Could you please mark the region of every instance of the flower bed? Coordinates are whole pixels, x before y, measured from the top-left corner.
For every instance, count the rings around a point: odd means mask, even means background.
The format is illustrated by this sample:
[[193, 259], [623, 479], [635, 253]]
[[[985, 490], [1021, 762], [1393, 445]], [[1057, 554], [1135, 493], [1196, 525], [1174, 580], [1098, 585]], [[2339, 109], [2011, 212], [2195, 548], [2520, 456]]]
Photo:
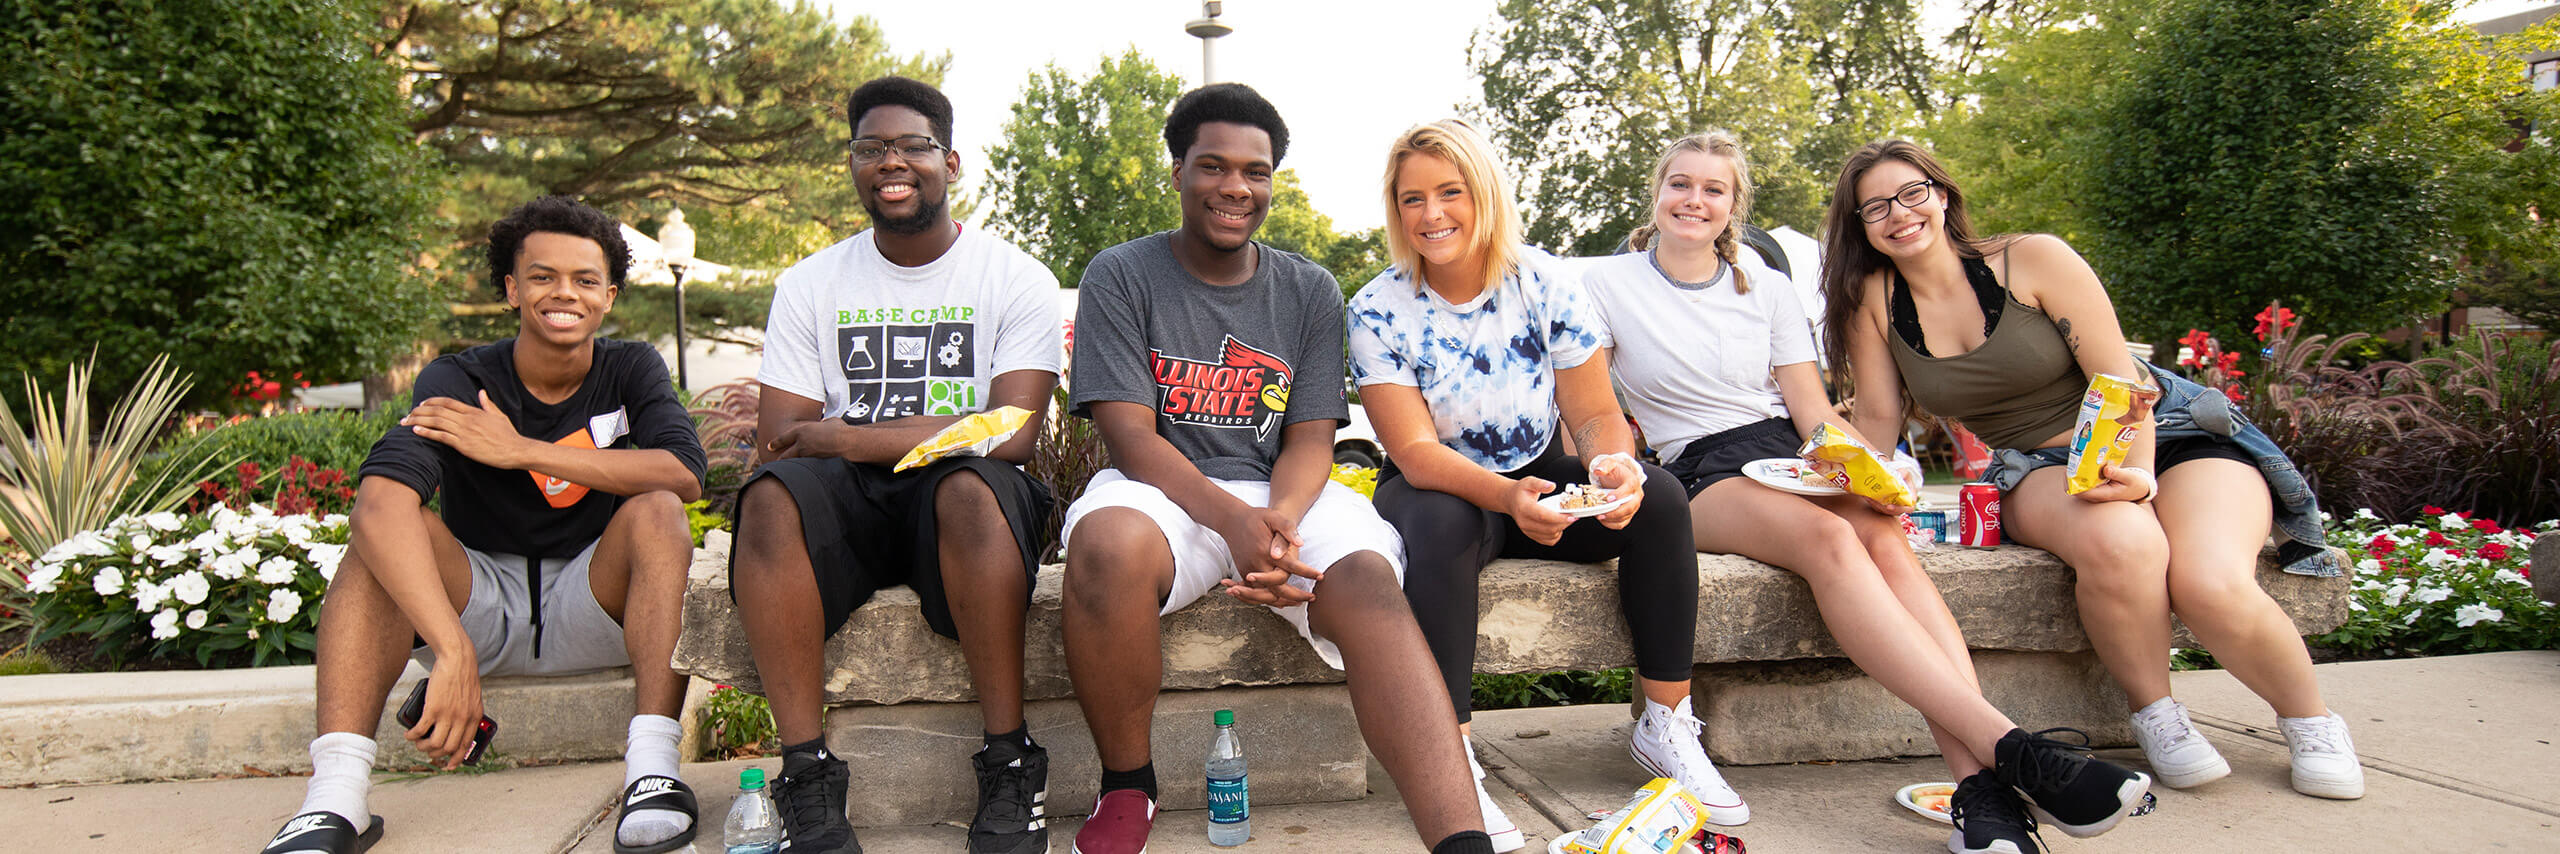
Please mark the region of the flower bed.
[[243, 511], [219, 504], [192, 516], [166, 512], [116, 518], [103, 528], [80, 532], [41, 555], [26, 580], [32, 613], [42, 627], [35, 640], [74, 635], [92, 638], [112, 662], [139, 652], [153, 658], [194, 660], [198, 664], [309, 664], [316, 645], [316, 605], [346, 552], [347, 516], [278, 513], [253, 503]]
[[2532, 540], [2560, 529], [2560, 520], [2546, 521], [2529, 530], [2504, 528], [2495, 521], [2429, 506], [2424, 516], [2407, 523], [2387, 523], [2370, 510], [2360, 510], [2347, 520], [2332, 520], [2330, 542], [2348, 551], [2356, 569], [2350, 620], [2338, 629], [2309, 639], [2312, 644], [2359, 655], [2388, 657], [2549, 648], [2560, 644], [2560, 609], [2539, 600], [2532, 589], [2527, 561]]

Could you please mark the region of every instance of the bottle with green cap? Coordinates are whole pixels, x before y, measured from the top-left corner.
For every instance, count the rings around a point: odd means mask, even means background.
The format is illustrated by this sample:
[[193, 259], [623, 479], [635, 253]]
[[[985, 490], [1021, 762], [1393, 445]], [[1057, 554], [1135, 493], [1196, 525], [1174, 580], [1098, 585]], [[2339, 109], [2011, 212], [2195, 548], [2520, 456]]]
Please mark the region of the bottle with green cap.
[[732, 804], [724, 824], [723, 843], [727, 854], [773, 854], [780, 850], [783, 834], [780, 818], [765, 779], [765, 771], [760, 768], [747, 768], [740, 773], [740, 792]]
[[1213, 722], [1216, 728], [1206, 763], [1209, 841], [1215, 846], [1230, 847], [1243, 845], [1250, 838], [1249, 819], [1250, 813], [1246, 761], [1235, 728], [1233, 710], [1222, 709], [1215, 712]]

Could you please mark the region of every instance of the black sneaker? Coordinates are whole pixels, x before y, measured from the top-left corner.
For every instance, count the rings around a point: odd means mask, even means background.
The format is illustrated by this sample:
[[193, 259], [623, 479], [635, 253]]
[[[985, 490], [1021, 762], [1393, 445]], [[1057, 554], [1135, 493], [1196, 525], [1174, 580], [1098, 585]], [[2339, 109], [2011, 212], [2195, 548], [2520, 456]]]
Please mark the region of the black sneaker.
[[[2144, 803], [2151, 777], [2083, 755], [2087, 750], [2085, 733], [2065, 727], [2030, 734], [2020, 728], [2009, 731], [1995, 746], [1997, 780], [2018, 790], [2028, 801], [2038, 819], [2075, 837], [2092, 837], [2106, 832]], [[2044, 737], [2059, 731], [2080, 735], [2085, 743], [2076, 745]]]
[[859, 854], [862, 850], [847, 819], [846, 803], [849, 775], [846, 763], [823, 750], [813, 753], [794, 753], [786, 755], [781, 778], [774, 786], [774, 795], [785, 824], [783, 849], [797, 854]]
[[978, 781], [978, 800], [975, 818], [969, 827], [968, 850], [972, 854], [1046, 854], [1049, 850], [1049, 836], [1045, 819], [1047, 752], [1036, 744], [1024, 746], [1001, 743], [987, 745], [972, 757]]
[[1993, 771], [1983, 770], [1960, 781], [1951, 798], [1949, 814], [1955, 829], [1949, 839], [1948, 850], [1954, 854], [2037, 854], [2042, 850], [2040, 837], [2035, 835], [2035, 822], [2016, 793], [1998, 781]]

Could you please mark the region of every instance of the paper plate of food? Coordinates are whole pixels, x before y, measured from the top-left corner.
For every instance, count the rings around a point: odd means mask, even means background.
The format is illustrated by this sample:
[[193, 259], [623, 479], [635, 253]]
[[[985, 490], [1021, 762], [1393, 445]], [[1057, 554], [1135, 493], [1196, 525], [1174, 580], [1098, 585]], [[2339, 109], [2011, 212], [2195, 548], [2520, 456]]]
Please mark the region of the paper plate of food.
[[1929, 782], [1913, 784], [1903, 787], [1894, 794], [1894, 802], [1924, 817], [1943, 823], [1951, 823], [1950, 802], [1957, 785], [1948, 782]]
[[1636, 499], [1640, 493], [1631, 493], [1623, 497], [1611, 499], [1609, 490], [1589, 484], [1566, 484], [1562, 490], [1539, 499], [1541, 505], [1570, 517], [1579, 518], [1599, 515], [1615, 510]]
[[1811, 496], [1825, 496], [1846, 494], [1847, 489], [1831, 476], [1817, 471], [1811, 463], [1799, 458], [1785, 457], [1757, 460], [1746, 464], [1741, 472], [1750, 479], [1774, 489], [1795, 494]]

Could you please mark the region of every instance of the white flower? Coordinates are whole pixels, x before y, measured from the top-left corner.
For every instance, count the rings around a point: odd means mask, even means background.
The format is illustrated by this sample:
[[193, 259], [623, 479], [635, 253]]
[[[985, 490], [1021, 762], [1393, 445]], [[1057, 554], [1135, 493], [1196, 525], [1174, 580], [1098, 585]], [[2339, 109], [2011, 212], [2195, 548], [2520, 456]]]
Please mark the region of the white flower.
[[2441, 586], [2430, 585], [2419, 588], [2412, 597], [2415, 601], [2426, 604], [2431, 604], [2442, 601], [2450, 597], [2454, 593], [2450, 588]]
[[2409, 625], [2413, 626], [2424, 613], [2424, 609], [2412, 609], [2404, 614], [2403, 621], [2404, 625]]
[[2475, 603], [2460, 606], [2456, 611], [2455, 618], [2458, 627], [2469, 627], [2481, 622], [2497, 622], [2503, 619], [2503, 612], [2499, 609]]
[[2354, 599], [2350, 599], [2349, 604], [2352, 611], [2362, 612], [2368, 610], [2359, 600]]
[[2420, 564], [2433, 568], [2441, 568], [2447, 564], [2459, 561], [2444, 549], [2428, 549], [2425, 554], [2419, 560]]
[[59, 563], [39, 563], [25, 579], [26, 586], [30, 591], [41, 594], [51, 594], [57, 590], [59, 580], [63, 573], [64, 567]]
[[129, 538], [127, 542], [131, 551], [140, 552], [148, 550], [153, 544], [151, 537], [144, 533], [134, 533]]
[[2498, 569], [2494, 576], [2497, 581], [2504, 584], [2526, 587], [2530, 587], [2530, 580], [2520, 573], [2512, 569]]
[[148, 612], [156, 610], [172, 596], [165, 586], [136, 578], [131, 586], [133, 599], [135, 599], [137, 611]]
[[192, 556], [191, 550], [182, 545], [173, 544], [156, 546], [147, 551], [151, 560], [161, 566], [172, 566], [183, 562]]
[[177, 599], [187, 605], [199, 605], [204, 603], [209, 594], [210, 584], [201, 572], [190, 570], [174, 577], [167, 583], [167, 590]]
[[333, 581], [335, 574], [347, 551], [347, 546], [338, 544], [320, 543], [312, 543], [306, 549], [307, 558], [324, 579]]
[[208, 612], [203, 609], [195, 609], [185, 614], [184, 623], [188, 629], [202, 629], [208, 620]]
[[285, 585], [293, 582], [298, 575], [299, 565], [288, 557], [280, 555], [268, 560], [258, 566], [255, 578], [259, 583], [275, 586]]
[[150, 623], [152, 627], [151, 636], [155, 639], [167, 639], [176, 637], [179, 633], [178, 623], [180, 618], [178, 612], [172, 609], [160, 611], [152, 617]]
[[124, 579], [117, 567], [109, 566], [99, 569], [92, 582], [94, 591], [101, 596], [114, 596], [124, 591]]
[[2393, 583], [2384, 593], [2384, 601], [2386, 605], [2395, 607], [2401, 605], [2410, 590], [2404, 579]]
[[173, 512], [162, 511], [150, 514], [142, 518], [145, 524], [149, 527], [160, 531], [169, 532], [179, 530], [183, 525], [183, 519]]
[[2468, 520], [2454, 513], [2448, 513], [2439, 517], [2435, 520], [2439, 526], [2447, 530], [2469, 530], [2470, 525]]
[[2378, 573], [2382, 571], [2379, 561], [2375, 559], [2369, 558], [2358, 562], [2357, 569], [2362, 573]]
[[293, 619], [297, 614], [303, 602], [302, 597], [296, 592], [290, 589], [281, 588], [272, 591], [268, 600], [266, 614], [269, 621], [277, 623], [284, 623]]
[[255, 640], [259, 638], [259, 632], [254, 626], [246, 630], [246, 637], [251, 640]]
[[2379, 517], [2374, 511], [2369, 508], [2360, 508], [2352, 517], [2353, 520], [2360, 522], [2368, 522], [2379, 521]]

